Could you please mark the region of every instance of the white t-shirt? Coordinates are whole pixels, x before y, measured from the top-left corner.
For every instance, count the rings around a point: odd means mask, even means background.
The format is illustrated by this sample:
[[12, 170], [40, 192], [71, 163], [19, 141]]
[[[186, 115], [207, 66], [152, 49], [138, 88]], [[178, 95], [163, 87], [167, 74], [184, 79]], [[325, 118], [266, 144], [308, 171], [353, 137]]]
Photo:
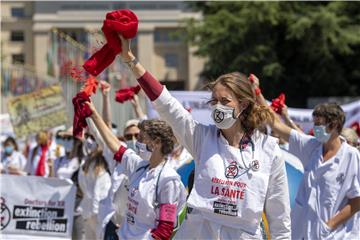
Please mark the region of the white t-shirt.
[[[159, 203], [168, 203], [177, 205], [177, 213], [179, 213], [184, 206], [186, 199], [186, 191], [176, 171], [169, 166], [161, 164], [154, 168], [149, 170], [149, 162], [141, 159], [135, 152], [130, 149], [127, 149], [122, 158], [121, 165], [123, 165], [124, 173], [129, 177], [129, 187], [126, 217], [118, 232], [120, 239], [152, 239], [150, 232], [153, 229], [157, 227], [159, 216], [159, 208], [154, 207], [156, 196]], [[156, 184], [158, 191], [156, 194]], [[157, 182], [159, 177], [159, 182]]]
[[313, 137], [308, 135], [302, 134], [292, 129], [290, 136], [289, 143], [289, 151], [300, 159], [304, 166], [304, 176], [299, 188], [294, 207], [291, 214], [293, 239], [298, 239], [302, 238], [309, 239], [317, 239], [321, 238], [328, 239], [350, 239], [359, 238], [359, 227], [360, 223], [359, 218], [359, 212], [345, 223], [340, 225], [334, 230], [330, 230], [326, 223], [329, 219], [333, 217], [347, 204], [348, 200], [356, 197], [360, 197], [360, 155], [357, 149], [349, 145], [343, 140], [340, 148], [334, 157], [324, 162], [323, 161], [323, 145]]
[[[280, 156], [281, 152], [275, 138], [256, 132], [251, 136], [254, 146], [253, 152], [251, 144], [242, 151], [229, 145], [215, 125], [205, 126], [194, 120], [189, 112], [185, 110], [181, 104], [164, 88], [161, 94], [153, 103], [161, 118], [169, 123], [180, 143], [185, 146], [195, 160], [195, 173], [194, 186], [188, 200], [188, 206], [199, 210], [203, 217], [216, 224], [226, 226], [258, 236], [260, 232], [260, 223], [263, 210], [266, 212], [272, 238], [290, 238], [290, 207], [287, 178], [284, 160]], [[225, 172], [229, 177], [234, 172], [230, 165], [235, 160], [243, 169], [238, 169], [240, 176], [235, 179], [227, 179]], [[258, 170], [245, 170], [250, 164], [254, 164]]]
[[8, 173], [8, 167], [14, 167], [22, 171], [23, 171], [27, 170], [25, 169], [27, 162], [27, 160], [22, 153], [19, 152], [14, 150], [10, 156], [8, 156], [4, 153], [2, 153], [2, 161], [3, 167], [5, 172]]

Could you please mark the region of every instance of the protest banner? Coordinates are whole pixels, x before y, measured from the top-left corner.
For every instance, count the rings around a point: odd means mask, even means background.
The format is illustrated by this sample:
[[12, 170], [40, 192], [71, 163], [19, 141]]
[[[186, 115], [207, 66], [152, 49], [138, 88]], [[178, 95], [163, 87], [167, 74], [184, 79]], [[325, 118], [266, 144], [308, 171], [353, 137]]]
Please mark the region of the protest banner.
[[62, 93], [62, 88], [60, 85], [56, 84], [31, 93], [15, 97], [8, 100], [8, 109], [13, 127], [17, 138], [25, 136], [31, 133], [35, 133], [41, 130], [46, 130], [66, 123], [67, 121], [66, 103]]
[[[207, 104], [211, 97], [211, 93], [204, 91], [170, 91], [170, 94], [178, 100], [186, 109], [190, 110], [192, 115], [195, 120], [201, 123], [206, 125], [213, 124], [213, 121], [211, 117], [211, 112], [210, 105]], [[288, 111], [289, 115], [293, 121], [301, 126], [305, 133], [308, 133], [313, 126], [312, 119], [312, 109], [292, 108], [288, 107]], [[360, 117], [360, 99], [351, 103], [345, 104], [341, 106], [344, 111], [346, 115], [346, 121], [344, 127], [349, 127], [354, 121], [359, 121]], [[159, 116], [153, 106], [151, 102], [147, 98], [147, 103], [146, 103], [148, 115], [149, 118], [158, 118]]]
[[0, 239], [47, 239], [51, 240], [58, 239], [71, 239], [73, 221], [74, 205], [76, 188], [70, 180], [65, 180], [53, 178], [47, 178], [32, 176], [1, 175], [1, 195], [0, 199], [1, 209], [1, 216]]

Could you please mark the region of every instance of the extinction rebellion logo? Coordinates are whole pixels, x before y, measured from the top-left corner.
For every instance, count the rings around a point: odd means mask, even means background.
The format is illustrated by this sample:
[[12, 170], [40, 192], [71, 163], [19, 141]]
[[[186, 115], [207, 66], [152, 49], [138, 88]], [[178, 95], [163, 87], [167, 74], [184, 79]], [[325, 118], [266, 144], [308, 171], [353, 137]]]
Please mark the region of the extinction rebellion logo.
[[0, 216], [1, 220], [0, 230], [1, 230], [5, 229], [8, 225], [10, 221], [11, 215], [9, 208], [7, 207], [5, 199], [2, 196], [0, 199], [1, 212]]

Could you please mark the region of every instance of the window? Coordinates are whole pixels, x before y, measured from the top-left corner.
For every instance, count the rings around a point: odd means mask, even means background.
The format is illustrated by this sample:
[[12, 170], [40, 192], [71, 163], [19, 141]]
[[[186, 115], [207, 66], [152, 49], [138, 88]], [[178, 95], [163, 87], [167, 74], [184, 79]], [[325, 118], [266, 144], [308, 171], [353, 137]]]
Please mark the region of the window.
[[165, 55], [165, 63], [166, 67], [178, 67], [178, 55], [174, 53], [168, 53], [166, 54]]
[[20, 7], [14, 7], [12, 8], [11, 9], [11, 16], [14, 17], [22, 18], [26, 16], [25, 15], [24, 8]]
[[22, 31], [12, 31], [11, 34], [11, 41], [20, 42], [24, 41], [24, 32]]
[[178, 29], [155, 29], [154, 34], [154, 41], [157, 42], [179, 42], [180, 40], [180, 35], [178, 31]]
[[13, 54], [12, 57], [12, 62], [13, 64], [20, 63], [24, 64], [25, 62], [25, 58], [24, 54]]

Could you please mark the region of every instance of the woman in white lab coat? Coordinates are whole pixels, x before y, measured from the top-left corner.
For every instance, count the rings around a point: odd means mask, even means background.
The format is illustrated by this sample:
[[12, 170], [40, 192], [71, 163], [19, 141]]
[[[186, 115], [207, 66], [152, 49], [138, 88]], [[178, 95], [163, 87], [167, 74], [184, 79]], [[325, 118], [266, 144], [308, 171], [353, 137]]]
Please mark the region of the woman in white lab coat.
[[22, 153], [18, 150], [18, 146], [15, 139], [11, 137], [9, 137], [4, 141], [3, 146], [3, 150], [1, 159], [1, 163], [3, 166], [3, 172], [7, 174], [22, 175], [26, 175], [25, 169], [27, 161], [27, 160]]
[[97, 221], [97, 216], [99, 209], [99, 202], [106, 198], [111, 187], [111, 179], [109, 174], [107, 170], [107, 164], [104, 158], [101, 150], [96, 150], [89, 155], [85, 160], [83, 164], [80, 168], [78, 179], [79, 185], [83, 194], [83, 197], [78, 208], [77, 212], [80, 212], [84, 220], [84, 225], [85, 239], [99, 239], [100, 237], [96, 230], [99, 223]]
[[[340, 136], [345, 120], [345, 114], [339, 105], [332, 103], [325, 103], [316, 106], [313, 112], [314, 132], [314, 136], [310, 136], [290, 128], [281, 122], [274, 112], [275, 120], [272, 125], [272, 129], [284, 139], [289, 142], [289, 152], [299, 158], [304, 167], [304, 176], [299, 188], [295, 202], [295, 205], [291, 212], [292, 230], [292, 239], [359, 239], [360, 232], [360, 154], [358, 150], [346, 143], [345, 139]], [[263, 96], [259, 94], [258, 101], [265, 106], [266, 102]], [[255, 84], [259, 85], [258, 79], [255, 79]]]
[[123, 222], [118, 233], [120, 239], [170, 239], [177, 222], [177, 217], [184, 208], [186, 200], [186, 191], [179, 176], [174, 169], [167, 165], [166, 159], [173, 149], [174, 145], [174, 137], [171, 129], [164, 121], [154, 120], [145, 120], [139, 125], [140, 131], [137, 147], [139, 150], [139, 156], [132, 149], [126, 149], [125, 144], [119, 141], [107, 126], [97, 112], [93, 104], [88, 103], [93, 113], [91, 117], [107, 145], [115, 154], [115, 160], [121, 162], [124, 172], [129, 179], [129, 187], [126, 217], [126, 221]]
[[269, 110], [256, 104], [256, 92], [247, 78], [243, 74], [233, 73], [222, 75], [208, 87], [212, 92], [210, 103], [213, 110], [212, 115], [215, 125], [206, 126], [194, 120], [189, 112], [148, 72], [144, 68], [133, 55], [130, 49], [130, 41], [120, 36], [122, 44], [121, 58], [127, 64], [134, 74], [142, 88], [153, 103], [161, 118], [167, 122], [172, 127], [179, 142], [186, 147], [195, 160], [195, 175], [194, 186], [186, 204], [193, 209], [175, 236], [179, 239], [236, 239], [261, 238], [261, 220], [263, 209], [266, 213], [270, 229], [271, 239], [290, 238], [290, 209], [288, 187], [284, 161], [280, 156], [280, 149], [275, 139], [261, 133], [256, 129], [266, 122], [272, 120], [272, 116]]

